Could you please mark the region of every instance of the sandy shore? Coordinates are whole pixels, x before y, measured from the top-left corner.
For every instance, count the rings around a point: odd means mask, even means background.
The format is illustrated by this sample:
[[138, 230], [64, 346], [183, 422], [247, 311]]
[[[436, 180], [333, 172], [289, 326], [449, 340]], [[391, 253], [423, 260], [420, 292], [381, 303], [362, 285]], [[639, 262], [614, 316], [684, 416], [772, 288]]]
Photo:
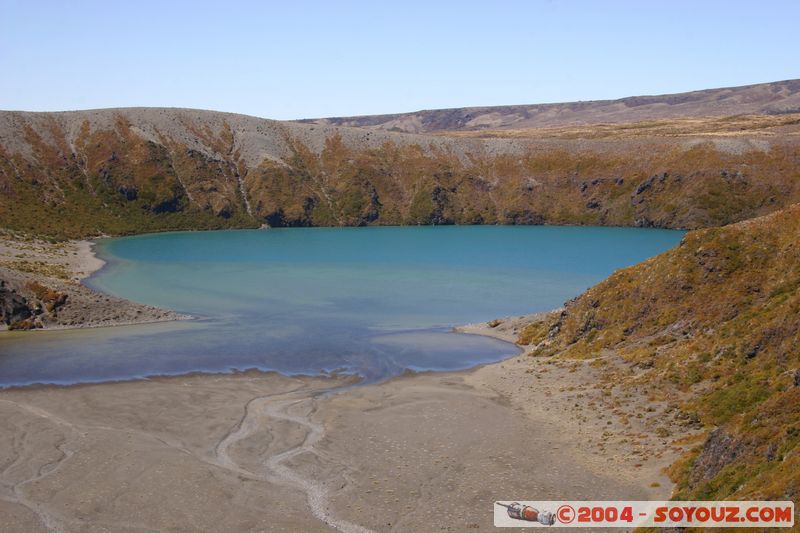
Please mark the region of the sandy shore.
[[6, 235], [0, 238], [0, 266], [25, 272], [30, 272], [67, 281], [79, 281], [88, 277], [93, 273], [102, 268], [105, 262], [97, 257], [93, 250], [94, 242], [89, 240], [59, 242], [55, 243], [34, 239], [23, 240]]
[[94, 250], [95, 242], [83, 240], [73, 242], [77, 253], [72, 256], [76, 259], [76, 263], [73, 268], [78, 279], [85, 279], [95, 272], [101, 269], [106, 263], [95, 254]]
[[[38, 240], [20, 240], [7, 235], [0, 238], [0, 280], [11, 290], [28, 300], [31, 309], [38, 307], [47, 310], [46, 302], [42, 302], [31, 288], [34, 283], [65, 295], [67, 299], [54, 310], [41, 312], [34, 317], [37, 329], [63, 329], [125, 325], [185, 319], [190, 317], [166, 310], [99, 293], [80, 283], [106, 264], [94, 254], [92, 241], [71, 241], [54, 243]], [[0, 319], [0, 329], [5, 329], [7, 325]]]
[[[352, 387], [352, 377], [292, 378], [273, 374], [203, 375], [67, 387], [37, 387], [0, 391], [0, 509], [6, 531], [343, 531], [490, 531], [495, 499], [644, 499], [669, 497], [670, 483], [661, 472], [680, 448], [671, 437], [657, 437], [650, 428], [651, 416], [641, 402], [597, 388], [598, 372], [589, 363], [559, 362], [519, 356], [465, 372], [405, 375], [380, 384]], [[623, 416], [625, 410], [648, 416]]]
[[524, 327], [534, 322], [538, 322], [544, 320], [552, 313], [561, 311], [561, 309], [552, 311], [494, 319], [487, 322], [463, 325], [455, 327], [454, 331], [466, 334], [472, 334], [486, 336], [512, 343], [516, 343], [520, 333]]

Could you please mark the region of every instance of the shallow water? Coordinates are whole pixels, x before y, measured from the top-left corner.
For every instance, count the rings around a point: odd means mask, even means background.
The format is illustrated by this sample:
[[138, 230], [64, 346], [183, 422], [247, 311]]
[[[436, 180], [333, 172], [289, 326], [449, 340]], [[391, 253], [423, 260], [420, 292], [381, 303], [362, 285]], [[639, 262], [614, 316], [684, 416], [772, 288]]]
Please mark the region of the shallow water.
[[653, 229], [520, 226], [341, 228], [286, 229], [172, 233], [103, 240], [96, 252], [110, 263], [87, 281], [91, 287], [140, 302], [165, 307], [198, 317], [191, 321], [87, 330], [3, 334], [0, 338], [0, 387], [36, 383], [71, 383], [128, 379], [195, 372], [217, 372], [255, 368], [293, 374], [340, 370], [359, 373], [371, 381], [411, 370], [452, 370], [501, 359], [518, 353], [514, 345], [482, 337], [450, 333], [452, 325], [552, 309], [619, 269], [665, 250], [679, 242], [683, 232]]

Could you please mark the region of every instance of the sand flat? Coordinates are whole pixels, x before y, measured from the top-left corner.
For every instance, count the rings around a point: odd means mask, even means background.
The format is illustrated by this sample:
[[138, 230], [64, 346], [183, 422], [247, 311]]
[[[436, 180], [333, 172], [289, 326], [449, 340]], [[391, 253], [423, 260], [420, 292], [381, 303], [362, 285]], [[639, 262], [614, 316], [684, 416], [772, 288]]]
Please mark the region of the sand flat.
[[[574, 392], [564, 387], [593, 379], [589, 366], [579, 369], [523, 356], [464, 372], [405, 375], [380, 384], [353, 387], [353, 377], [294, 378], [255, 372], [232, 375], [201, 375], [67, 387], [35, 387], [0, 391], [0, 502], [6, 531], [323, 531], [454, 531], [491, 529], [493, 501], [500, 499], [643, 499], [668, 497], [670, 485], [659, 471], [675, 457], [668, 446], [656, 457], [657, 444], [645, 444], [653, 453], [643, 459], [632, 442], [598, 437], [604, 432], [630, 431], [604, 417], [587, 420], [574, 408]], [[345, 386], [339, 393], [323, 392]]]
[[[247, 404], [260, 396], [290, 394], [294, 390], [312, 391], [338, 384], [335, 380], [284, 378], [271, 373], [224, 376], [196, 376], [68, 387], [41, 387], [0, 391], [0, 422], [3, 436], [0, 446], [0, 498], [14, 520], [4, 523], [4, 531], [124, 531], [133, 530], [208, 531], [311, 531], [319, 529], [319, 522], [305, 511], [305, 493], [278, 479], [271, 482], [263, 468], [249, 469], [228, 461], [217, 445], [240, 426]], [[282, 440], [284, 432], [271, 433], [274, 440]]]
[[567, 408], [574, 403], [569, 394], [557, 392], [563, 383], [576, 382], [587, 375], [589, 369], [572, 373], [568, 367], [554, 367], [551, 382], [544, 384], [525, 371], [547, 363], [520, 357], [470, 371], [450, 374], [428, 374], [397, 378], [384, 384], [355, 388], [320, 405], [318, 416], [326, 422], [327, 434], [318, 447], [346, 466], [346, 485], [331, 498], [337, 514], [376, 531], [486, 531], [492, 529], [492, 505], [495, 500], [598, 499], [667, 499], [672, 484], [660, 471], [673, 457], [670, 453], [643, 460], [629, 444], [609, 443], [600, 450], [597, 445], [603, 432], [622, 434], [627, 428], [608, 426], [606, 418], [584, 422]]

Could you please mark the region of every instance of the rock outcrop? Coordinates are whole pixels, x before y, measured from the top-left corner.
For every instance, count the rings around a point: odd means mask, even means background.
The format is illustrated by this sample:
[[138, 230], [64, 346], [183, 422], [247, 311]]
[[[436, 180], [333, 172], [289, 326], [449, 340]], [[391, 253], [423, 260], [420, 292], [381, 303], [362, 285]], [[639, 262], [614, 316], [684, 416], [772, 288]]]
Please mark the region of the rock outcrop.
[[44, 328], [78, 328], [152, 322], [188, 318], [170, 311], [136, 303], [120, 298], [95, 292], [87, 287], [75, 282], [55, 279], [33, 273], [22, 272], [0, 267], [0, 324], [14, 330], [26, 330]]
[[5, 280], [0, 279], [0, 324], [4, 324], [8, 326], [27, 320], [33, 315], [26, 299], [20, 295], [13, 289], [8, 286]]

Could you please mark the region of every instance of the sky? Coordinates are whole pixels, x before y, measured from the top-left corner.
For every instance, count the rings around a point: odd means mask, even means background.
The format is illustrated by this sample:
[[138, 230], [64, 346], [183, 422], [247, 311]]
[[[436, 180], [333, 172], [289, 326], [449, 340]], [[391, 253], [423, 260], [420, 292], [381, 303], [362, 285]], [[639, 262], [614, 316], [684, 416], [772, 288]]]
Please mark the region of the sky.
[[390, 1], [169, 1], [88, 1], [0, 0], [0, 109], [42, 111], [139, 106], [160, 106], [210, 109], [280, 119], [377, 114], [440, 108], [607, 99], [646, 94], [659, 94], [800, 78], [800, 1], [669, 0], [521, 1]]

